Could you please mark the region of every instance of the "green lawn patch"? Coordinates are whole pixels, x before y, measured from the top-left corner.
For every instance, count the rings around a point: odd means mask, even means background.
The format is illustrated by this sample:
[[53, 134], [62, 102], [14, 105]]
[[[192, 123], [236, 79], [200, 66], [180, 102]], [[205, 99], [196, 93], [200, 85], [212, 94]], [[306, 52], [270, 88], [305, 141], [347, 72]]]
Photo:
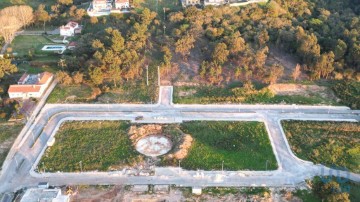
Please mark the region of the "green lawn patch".
[[46, 169], [48, 171], [57, 172], [55, 171], [73, 172], [80, 171], [80, 166], [79, 162], [82, 161], [82, 167], [83, 171], [90, 171], [95, 170], [106, 171], [114, 168], [118, 169], [124, 166], [130, 166], [142, 159], [142, 155], [137, 152], [133, 147], [127, 133], [130, 123], [123, 121], [96, 121], [94, 122], [67, 122], [62, 125], [59, 131], [55, 136], [56, 140], [55, 144], [47, 149], [39, 165], [40, 170]]
[[296, 121], [292, 120], [290, 121], [282, 121], [282, 125], [292, 150], [299, 158], [328, 166], [332, 166], [345, 167], [353, 172], [360, 173], [360, 122], [337, 122], [301, 121]]
[[310, 104], [308, 105], [326, 104], [337, 105], [336, 101], [332, 100], [329, 100], [317, 95], [310, 96], [294, 95], [275, 95], [269, 90], [263, 86], [255, 86], [254, 89], [248, 90], [244, 90], [241, 84], [234, 84], [236, 85], [222, 86], [174, 86], [174, 103], [183, 104], [204, 104], [227, 103], [244, 103], [253, 104], [257, 103], [262, 104], [277, 104], [281, 103], [288, 104]]
[[[211, 121], [194, 121], [190, 122], [181, 123], [180, 127], [183, 132], [192, 136], [194, 140], [190, 149], [187, 157], [181, 161], [181, 167], [192, 170], [200, 169], [205, 170], [221, 170], [222, 165], [222, 161], [224, 161], [224, 170], [266, 170], [266, 163], [268, 170], [272, 170], [277, 169], [277, 162], [272, 150], [268, 135], [265, 128], [264, 123], [258, 122], [233, 122]], [[178, 162], [174, 162], [175, 167]]]
[[47, 100], [47, 103], [70, 103], [87, 102], [92, 99], [91, 98], [92, 93], [92, 89], [90, 86], [83, 84], [82, 85], [66, 86], [60, 84], [56, 86], [49, 96]]
[[42, 51], [41, 50], [45, 44], [46, 45], [53, 44], [51, 41], [42, 36], [25, 36], [21, 35], [16, 37], [15, 37], [10, 46], [12, 48], [12, 52], [14, 53], [18, 53], [18, 57], [21, 57], [29, 55], [29, 51], [30, 51], [35, 55], [51, 55], [51, 53]]
[[0, 143], [1, 147], [0, 152], [0, 167], [1, 167], [13, 143], [18, 135], [22, 129], [24, 125], [21, 123], [9, 124], [11, 123], [1, 123], [0, 126]]

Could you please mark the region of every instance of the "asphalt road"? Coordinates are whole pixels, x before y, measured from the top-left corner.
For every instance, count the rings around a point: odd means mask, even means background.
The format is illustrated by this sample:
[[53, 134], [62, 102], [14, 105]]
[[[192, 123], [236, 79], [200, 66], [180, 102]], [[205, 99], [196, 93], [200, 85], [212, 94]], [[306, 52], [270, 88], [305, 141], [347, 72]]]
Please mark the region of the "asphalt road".
[[[360, 181], [360, 175], [348, 172], [334, 170], [299, 159], [291, 151], [280, 124], [280, 120], [287, 119], [314, 120], [352, 121], [360, 121], [359, 111], [351, 110], [346, 107], [322, 106], [273, 105], [172, 105], [172, 87], [160, 87], [159, 103], [152, 105], [138, 104], [46, 104], [39, 114], [31, 124], [26, 133], [19, 135], [4, 163], [0, 178], [0, 192], [11, 191], [28, 186], [35, 186], [39, 182], [47, 181], [52, 185], [81, 184], [175, 184], [181, 186], [274, 186], [278, 187], [295, 186], [316, 175], [328, 175], [333, 174], [345, 177], [355, 181]], [[173, 167], [161, 168], [155, 168], [155, 176], [128, 176], [125, 171], [111, 172], [58, 173], [40, 173], [33, 172], [46, 148], [46, 144], [51, 137], [55, 135], [56, 131], [62, 122], [68, 120], [129, 120], [136, 122], [135, 117], [141, 115], [145, 119], [137, 122], [150, 123], [176, 123], [193, 120], [223, 120], [246, 121], [256, 120], [265, 122], [272, 147], [279, 166], [277, 170], [271, 171], [188, 171]]]

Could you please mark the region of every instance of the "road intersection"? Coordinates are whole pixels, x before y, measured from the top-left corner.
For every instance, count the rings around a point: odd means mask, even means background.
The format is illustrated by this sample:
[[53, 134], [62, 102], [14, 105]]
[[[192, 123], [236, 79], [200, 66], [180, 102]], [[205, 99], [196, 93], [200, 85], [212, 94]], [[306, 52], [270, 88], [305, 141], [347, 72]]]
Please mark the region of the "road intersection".
[[[0, 192], [11, 191], [24, 187], [37, 185], [38, 182], [46, 181], [53, 185], [80, 184], [174, 184], [180, 186], [204, 187], [209, 186], [274, 186], [278, 187], [295, 186], [307, 179], [317, 175], [335, 175], [345, 177], [360, 182], [360, 175], [344, 171], [339, 171], [299, 159], [291, 151], [279, 121], [288, 119], [305, 120], [360, 121], [360, 111], [352, 110], [346, 107], [323, 106], [273, 105], [178, 105], [172, 103], [172, 87], [164, 86], [160, 88], [158, 104], [46, 104], [36, 118], [30, 122], [16, 140], [3, 165], [0, 178]], [[128, 120], [140, 123], [179, 123], [183, 121], [198, 120], [261, 121], [265, 123], [271, 143], [279, 168], [274, 171], [189, 171], [173, 167], [165, 167], [155, 168], [155, 176], [133, 176], [127, 175], [126, 171], [102, 172], [64, 173], [60, 172], [52, 173], [38, 173], [34, 171], [47, 146], [47, 142], [54, 136], [61, 123], [68, 120]], [[144, 120], [135, 121], [135, 117], [142, 115]]]

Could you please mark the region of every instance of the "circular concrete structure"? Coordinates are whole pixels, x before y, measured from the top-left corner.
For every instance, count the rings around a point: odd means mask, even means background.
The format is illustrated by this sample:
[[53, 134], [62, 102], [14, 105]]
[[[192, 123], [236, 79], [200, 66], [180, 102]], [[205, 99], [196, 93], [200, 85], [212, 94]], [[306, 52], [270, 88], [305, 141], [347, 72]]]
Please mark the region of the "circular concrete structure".
[[170, 151], [172, 147], [172, 143], [171, 140], [164, 136], [158, 135], [151, 135], [141, 138], [136, 144], [136, 150], [142, 154], [153, 157], [159, 156], [165, 154], [169, 151]]

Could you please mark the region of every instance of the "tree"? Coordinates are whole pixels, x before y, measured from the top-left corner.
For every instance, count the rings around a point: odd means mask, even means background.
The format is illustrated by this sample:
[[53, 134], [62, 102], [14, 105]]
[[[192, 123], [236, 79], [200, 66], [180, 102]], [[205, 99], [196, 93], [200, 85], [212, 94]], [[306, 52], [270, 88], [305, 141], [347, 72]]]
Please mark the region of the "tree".
[[81, 84], [83, 81], [83, 74], [78, 71], [74, 74], [73, 75], [73, 82], [76, 84]]
[[294, 81], [298, 80], [297, 79], [301, 74], [301, 67], [298, 63], [292, 73], [292, 75], [291, 75]]
[[314, 79], [320, 79], [318, 78], [323, 77], [327, 78], [329, 74], [333, 72], [334, 68], [333, 65], [335, 56], [333, 52], [328, 52], [330, 53], [325, 53], [320, 56], [317, 60], [314, 67], [311, 69], [311, 73], [312, 73]]
[[98, 22], [98, 18], [96, 16], [92, 16], [91, 18], [90, 16], [90, 23], [93, 24], [97, 24]]
[[339, 59], [343, 58], [347, 50], [347, 44], [343, 41], [340, 39], [338, 39], [337, 44], [334, 51], [335, 56], [335, 60], [339, 60]]
[[45, 9], [45, 5], [43, 4], [41, 4], [37, 7], [39, 8], [35, 11], [35, 15], [36, 21], [41, 22], [43, 22], [44, 30], [45, 32], [45, 26], [46, 22], [50, 21], [51, 18], [48, 13]]
[[103, 73], [100, 67], [96, 67], [90, 66], [89, 75], [89, 76], [91, 80], [95, 85], [99, 85], [102, 84], [103, 80]]
[[7, 73], [7, 75], [12, 74], [18, 71], [17, 67], [15, 66], [17, 65], [11, 64], [11, 60], [9, 59], [1, 59], [0, 57], [0, 81]]
[[266, 29], [264, 29], [260, 31], [255, 37], [256, 38], [254, 38], [257, 43], [259, 48], [264, 47], [269, 40], [269, 38], [270, 38]]
[[79, 10], [78, 8], [75, 12], [75, 16], [77, 20], [81, 20], [83, 17], [84, 16], [86, 15], [86, 10], [81, 8]]
[[222, 64], [226, 62], [228, 58], [229, 52], [228, 48], [227, 50], [227, 45], [224, 43], [217, 43], [212, 54], [212, 59], [216, 62], [220, 64]]
[[0, 35], [3, 37], [5, 42], [10, 44], [14, 37], [16, 32], [21, 26], [20, 27], [20, 22], [16, 17], [12, 16], [0, 16], [0, 27], [1, 27], [0, 31]]
[[180, 53], [183, 57], [185, 57], [190, 54], [190, 50], [194, 47], [194, 44], [195, 40], [193, 36], [189, 35], [185, 35], [179, 39], [175, 44], [175, 51], [176, 53]]
[[58, 3], [64, 5], [68, 5], [66, 6], [73, 4], [73, 0], [58, 0]]
[[34, 19], [33, 13], [33, 9], [29, 6], [25, 5], [22, 5], [18, 6], [13, 6], [7, 7], [1, 10], [0, 12], [0, 16], [12, 16], [16, 18], [20, 23], [19, 27], [25, 26], [33, 22], [33, 17]]
[[277, 64], [273, 64], [270, 68], [270, 70], [266, 78], [265, 79], [266, 82], [270, 84], [275, 84], [279, 78], [283, 75], [284, 69], [285, 68], [281, 65], [276, 63]]
[[229, 38], [228, 43], [228, 47], [231, 54], [236, 55], [240, 52], [244, 51], [246, 47], [245, 41], [241, 36], [240, 32], [237, 31]]
[[72, 83], [72, 79], [67, 72], [63, 71], [58, 71], [56, 75], [57, 80], [58, 78], [59, 83], [66, 85], [68, 85]]

